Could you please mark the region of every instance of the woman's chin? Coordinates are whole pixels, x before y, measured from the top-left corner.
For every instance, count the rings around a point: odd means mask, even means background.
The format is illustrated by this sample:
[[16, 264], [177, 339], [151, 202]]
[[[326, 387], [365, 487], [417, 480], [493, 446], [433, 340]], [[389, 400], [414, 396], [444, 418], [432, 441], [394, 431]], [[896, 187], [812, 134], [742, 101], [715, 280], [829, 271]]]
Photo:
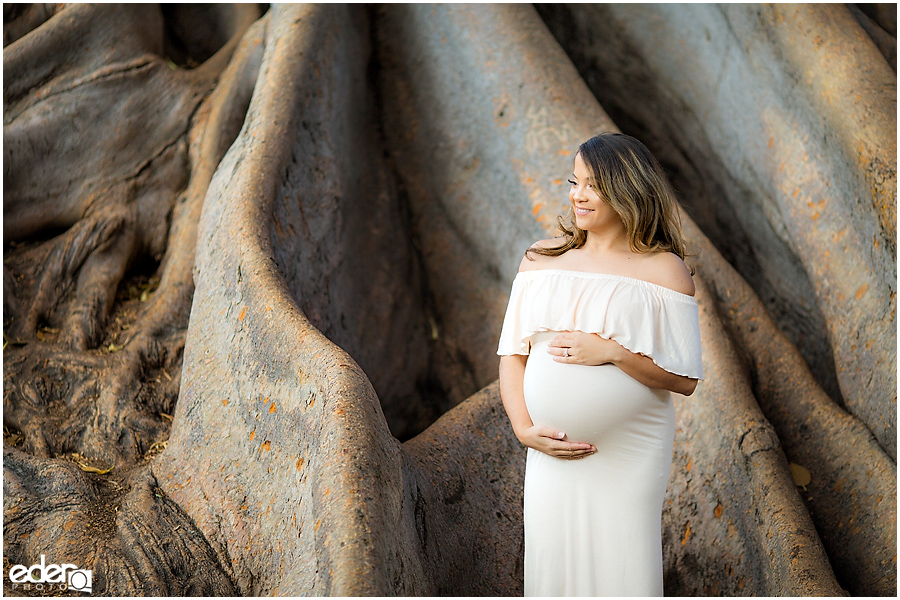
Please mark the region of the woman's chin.
[[575, 219], [575, 223], [578, 228], [583, 230], [587, 230], [590, 226], [592, 221], [591, 216], [592, 213], [584, 216], [580, 216], [576, 214]]

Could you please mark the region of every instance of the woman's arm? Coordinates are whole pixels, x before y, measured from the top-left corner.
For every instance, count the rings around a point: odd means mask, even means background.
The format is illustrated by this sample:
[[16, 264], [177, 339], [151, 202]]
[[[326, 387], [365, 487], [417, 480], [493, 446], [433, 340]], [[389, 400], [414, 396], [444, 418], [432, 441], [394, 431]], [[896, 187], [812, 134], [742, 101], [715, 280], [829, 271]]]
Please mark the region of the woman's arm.
[[553, 355], [555, 361], [572, 364], [597, 365], [612, 363], [639, 382], [651, 388], [667, 390], [687, 396], [695, 391], [698, 380], [671, 373], [658, 366], [648, 357], [631, 352], [613, 340], [605, 339], [598, 335], [581, 332], [569, 332], [556, 336], [549, 344], [548, 352]]
[[565, 441], [565, 433], [543, 426], [533, 424], [525, 403], [523, 385], [527, 355], [501, 356], [499, 373], [501, 398], [516, 436], [522, 444], [554, 457], [568, 459], [579, 459], [594, 453], [597, 449], [590, 444]]

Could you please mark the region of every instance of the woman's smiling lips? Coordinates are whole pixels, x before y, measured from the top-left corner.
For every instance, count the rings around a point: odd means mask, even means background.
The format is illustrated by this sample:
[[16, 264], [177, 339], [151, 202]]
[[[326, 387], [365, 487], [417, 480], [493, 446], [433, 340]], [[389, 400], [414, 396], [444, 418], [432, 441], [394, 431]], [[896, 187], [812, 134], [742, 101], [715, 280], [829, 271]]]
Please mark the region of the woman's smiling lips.
[[591, 212], [593, 212], [593, 210], [583, 208], [575, 207], [575, 211], [576, 215], [581, 216], [585, 216], [589, 214]]

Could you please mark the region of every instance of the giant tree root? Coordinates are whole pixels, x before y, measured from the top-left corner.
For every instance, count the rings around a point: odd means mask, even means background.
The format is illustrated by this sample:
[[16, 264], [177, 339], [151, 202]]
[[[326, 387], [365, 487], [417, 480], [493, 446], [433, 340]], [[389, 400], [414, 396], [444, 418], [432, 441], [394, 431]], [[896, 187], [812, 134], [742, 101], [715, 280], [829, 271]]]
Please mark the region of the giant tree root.
[[709, 282], [717, 313], [729, 337], [742, 349], [753, 377], [750, 383], [752, 392], [766, 416], [772, 423], [786, 454], [794, 463], [808, 467], [812, 477], [802, 494], [839, 580], [854, 593], [891, 596], [896, 588], [896, 468], [864, 424], [840, 408], [817, 384], [798, 352], [776, 326], [756, 295], [691, 222], [686, 230], [701, 249], [698, 272]]
[[[248, 68], [243, 57], [235, 62], [224, 79], [243, 83], [243, 91], [226, 83], [219, 94], [208, 96], [250, 22], [239, 19], [231, 41], [195, 71], [173, 69], [156, 53], [162, 48], [162, 23], [157, 6], [135, 5], [131, 8], [76, 5], [62, 11], [4, 51], [4, 73], [14, 81], [5, 90], [4, 151], [8, 174], [4, 182], [4, 233], [9, 241], [25, 240], [68, 228], [45, 243], [25, 245], [5, 257], [4, 328], [14, 343], [30, 345], [6, 351], [4, 399], [8, 424], [24, 433], [24, 449], [44, 457], [75, 451], [119, 467], [143, 455], [154, 442], [164, 439], [177, 392], [181, 347], [190, 303], [195, 227], [210, 176], [240, 125], [253, 83], [241, 80]], [[115, 316], [120, 328], [109, 340], [106, 326], [116, 292], [128, 268], [161, 260], [157, 289]], [[67, 54], [70, 46], [53, 44], [71, 39], [104, 39], [113, 51]], [[69, 116], [75, 111], [91, 126], [84, 132], [84, 123]], [[43, 82], [36, 74], [55, 65]], [[24, 80], [38, 87], [19, 89]]]
[[[4, 51], [4, 73], [13, 80], [5, 89], [4, 155], [12, 172], [5, 178], [4, 209], [7, 240], [28, 240], [4, 257], [4, 330], [13, 347], [4, 349], [4, 424], [10, 441], [33, 456], [11, 451], [4, 460], [6, 559], [28, 565], [48, 550], [96, 572], [95, 593], [231, 593], [234, 589], [215, 559], [189, 574], [183, 554], [214, 557], [194, 528], [182, 542], [170, 540], [156, 547], [115, 519], [132, 519], [152, 508], [141, 458], [154, 454], [165, 442], [180, 383], [181, 355], [193, 287], [191, 282], [197, 219], [210, 177], [241, 125], [261, 55], [261, 21], [245, 39], [242, 33], [259, 15], [257, 6], [225, 7], [222, 21], [231, 24], [216, 32], [227, 43], [193, 71], [177, 69], [157, 54], [164, 44], [158, 7], [144, 5], [127, 7], [78, 5], [64, 9]], [[159, 520], [136, 525], [159, 536], [187, 518], [169, 501]], [[117, 522], [95, 537], [71, 528], [70, 523]], [[69, 116], [86, 104], [91, 105], [83, 123]], [[44, 489], [56, 490], [52, 502], [37, 502]], [[73, 53], [73, 40], [84, 38], [89, 46]], [[75, 466], [71, 459], [100, 474], [90, 477]], [[158, 272], [150, 277], [146, 269], [161, 259]], [[122, 498], [129, 498], [126, 512], [117, 512]], [[53, 161], [67, 161], [63, 170]]]
[[[47, 562], [67, 562], [93, 571], [92, 592], [104, 595], [234, 595], [237, 590], [201, 533], [182, 509], [165, 494], [147, 468], [134, 469], [127, 478], [91, 476], [70, 460], [36, 458], [5, 445], [4, 450], [4, 555], [14, 561], [43, 554], [54, 559]], [[23, 592], [27, 589], [20, 585], [6, 591]]]

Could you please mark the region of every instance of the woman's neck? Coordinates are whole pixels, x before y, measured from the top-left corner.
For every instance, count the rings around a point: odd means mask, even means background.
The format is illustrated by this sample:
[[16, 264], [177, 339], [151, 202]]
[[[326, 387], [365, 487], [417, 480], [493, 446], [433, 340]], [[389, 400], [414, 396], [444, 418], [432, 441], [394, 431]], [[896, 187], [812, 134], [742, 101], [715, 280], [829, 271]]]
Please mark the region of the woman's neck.
[[615, 252], [620, 252], [629, 251], [630, 247], [624, 227], [601, 232], [593, 231], [587, 231], [587, 236], [583, 247], [588, 253], [600, 256]]

